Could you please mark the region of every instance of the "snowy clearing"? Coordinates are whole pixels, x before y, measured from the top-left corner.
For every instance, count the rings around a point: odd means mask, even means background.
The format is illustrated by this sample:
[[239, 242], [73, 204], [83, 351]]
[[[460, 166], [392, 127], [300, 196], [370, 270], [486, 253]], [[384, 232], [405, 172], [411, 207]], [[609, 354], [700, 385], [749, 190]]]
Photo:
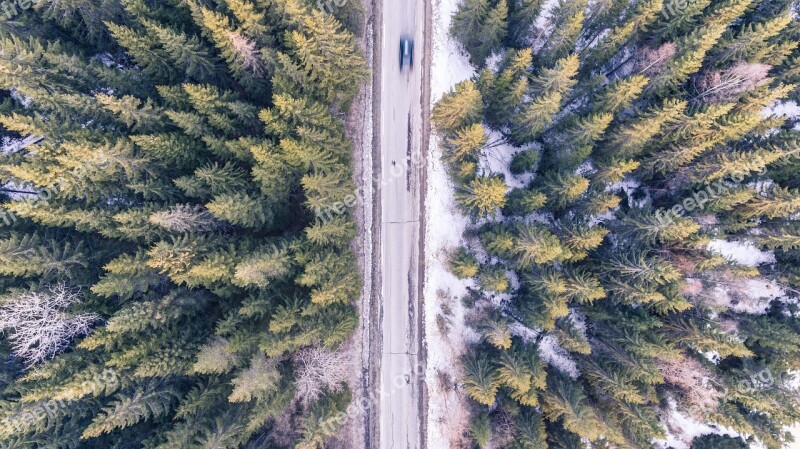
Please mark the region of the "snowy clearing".
[[710, 242], [707, 247], [710, 250], [720, 254], [729, 260], [738, 264], [750, 267], [755, 267], [764, 264], [776, 263], [775, 254], [771, 251], [761, 251], [750, 241], [728, 241], [719, 239], [715, 239]]

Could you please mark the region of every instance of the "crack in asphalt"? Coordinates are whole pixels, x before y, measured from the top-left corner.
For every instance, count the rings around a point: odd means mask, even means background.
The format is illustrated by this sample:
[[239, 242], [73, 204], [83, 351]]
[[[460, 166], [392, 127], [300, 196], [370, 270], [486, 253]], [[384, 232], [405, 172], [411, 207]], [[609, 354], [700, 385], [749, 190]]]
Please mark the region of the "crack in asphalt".
[[[390, 419], [392, 426], [391, 428], [394, 429], [394, 415], [393, 410], [390, 409]], [[389, 447], [393, 448], [394, 446], [394, 439], [392, 434], [391, 442], [391, 446]]]

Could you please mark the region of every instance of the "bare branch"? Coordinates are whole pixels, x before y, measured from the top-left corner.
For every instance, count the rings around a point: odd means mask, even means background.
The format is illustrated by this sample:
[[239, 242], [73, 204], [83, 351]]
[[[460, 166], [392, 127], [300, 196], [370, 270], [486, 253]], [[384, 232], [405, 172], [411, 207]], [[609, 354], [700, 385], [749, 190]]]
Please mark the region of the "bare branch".
[[349, 355], [343, 352], [329, 351], [320, 347], [310, 347], [298, 351], [293, 358], [296, 371], [296, 383], [297, 389], [296, 396], [305, 406], [319, 398], [325, 388], [331, 391], [340, 391], [349, 375], [351, 362]]
[[7, 298], [0, 306], [0, 330], [11, 329], [7, 336], [15, 355], [25, 360], [29, 368], [49, 358], [66, 349], [73, 338], [90, 333], [90, 326], [100, 318], [97, 314], [90, 313], [73, 315], [66, 312], [68, 308], [81, 302], [81, 295], [79, 291], [67, 287], [61, 282], [45, 291], [36, 291], [26, 292]]

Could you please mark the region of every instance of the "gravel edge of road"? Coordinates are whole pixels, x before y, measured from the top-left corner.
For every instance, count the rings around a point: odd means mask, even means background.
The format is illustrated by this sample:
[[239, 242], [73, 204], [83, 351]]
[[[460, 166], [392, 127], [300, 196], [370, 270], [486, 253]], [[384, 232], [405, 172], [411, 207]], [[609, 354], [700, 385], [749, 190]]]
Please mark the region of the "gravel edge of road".
[[382, 14], [382, 0], [371, 0], [371, 12], [373, 37], [372, 70], [372, 122], [373, 126], [372, 157], [372, 211], [372, 239], [370, 243], [373, 247], [371, 264], [372, 274], [372, 288], [370, 302], [369, 349], [371, 362], [367, 368], [368, 378], [365, 382], [365, 395], [373, 400], [371, 406], [373, 413], [366, 413], [365, 424], [365, 449], [375, 449], [379, 447], [380, 403], [378, 392], [380, 387], [380, 373], [382, 337], [380, 330], [382, 317], [380, 300], [381, 284], [381, 253], [380, 249], [381, 235], [381, 185], [379, 173], [381, 168], [380, 147], [381, 125], [381, 83], [382, 31], [383, 27]]
[[426, 211], [427, 189], [427, 160], [430, 144], [431, 126], [430, 119], [432, 48], [432, 0], [423, 0], [425, 21], [423, 30], [425, 43], [424, 47], [421, 101], [422, 121], [422, 141], [420, 146], [421, 158], [420, 197], [419, 264], [418, 318], [419, 340], [419, 368], [421, 373], [419, 383], [420, 399], [419, 404], [420, 414], [421, 449], [427, 449], [428, 445], [427, 425], [428, 419], [428, 403], [429, 399], [426, 379], [427, 367], [427, 351], [425, 321], [425, 297], [424, 293], [426, 274], [425, 242], [427, 219]]

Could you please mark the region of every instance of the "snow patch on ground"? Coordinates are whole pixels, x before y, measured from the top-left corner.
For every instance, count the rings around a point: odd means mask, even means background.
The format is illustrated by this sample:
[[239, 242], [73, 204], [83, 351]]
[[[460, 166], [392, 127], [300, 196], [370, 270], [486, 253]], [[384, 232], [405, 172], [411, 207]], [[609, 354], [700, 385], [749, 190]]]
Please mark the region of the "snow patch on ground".
[[536, 329], [532, 329], [522, 324], [523, 323], [514, 322], [509, 325], [509, 329], [514, 336], [521, 338], [523, 342], [528, 343], [534, 342], [541, 332], [540, 330]]
[[734, 437], [739, 436], [739, 434], [731, 430], [708, 425], [697, 421], [677, 410], [677, 405], [673, 398], [667, 398], [668, 407], [667, 410], [668, 414], [663, 422], [666, 429], [666, 440], [655, 441], [656, 445], [661, 448], [684, 449], [690, 449], [690, 444], [693, 439], [699, 436], [707, 434], [713, 434], [728, 435]]
[[626, 179], [609, 187], [606, 191], [613, 192], [621, 190], [626, 194], [629, 203], [632, 207], [643, 208], [649, 204], [651, 204], [650, 194], [648, 190], [643, 191], [644, 197], [636, 199], [643, 192], [638, 188], [642, 185], [640, 181], [632, 178], [626, 178]]
[[580, 374], [577, 365], [574, 360], [570, 357], [568, 352], [559, 346], [556, 336], [546, 335], [540, 340], [538, 350], [539, 354], [545, 362], [549, 365], [568, 375], [573, 379], [577, 379]]
[[[439, 379], [448, 378], [455, 383], [460, 377], [459, 358], [466, 350], [466, 342], [475, 340], [474, 333], [465, 323], [465, 308], [461, 300], [468, 292], [467, 288], [472, 282], [457, 279], [448, 269], [448, 253], [461, 244], [462, 235], [468, 223], [468, 218], [461, 213], [455, 200], [453, 187], [449, 180], [445, 165], [441, 160], [441, 150], [438, 146], [438, 138], [433, 134], [431, 142], [432, 148], [428, 155], [427, 176], [425, 248], [425, 285], [424, 294], [427, 358], [426, 375], [429, 401], [428, 408], [428, 447], [449, 448], [459, 436], [469, 423], [465, 397], [458, 389], [450, 388]], [[439, 325], [440, 320], [446, 320], [449, 330], [444, 334]], [[443, 304], [451, 312], [450, 317], [443, 313]]]
[[[761, 113], [765, 116], [782, 116], [795, 123], [794, 130], [800, 130], [800, 106], [796, 101], [790, 100], [788, 101], [779, 101], [769, 107], [765, 108]], [[798, 448], [800, 448], [800, 442], [798, 442]]]
[[483, 150], [478, 164], [479, 170], [485, 176], [494, 173], [503, 175], [507, 186], [509, 190], [516, 188], [522, 188], [528, 185], [533, 177], [533, 173], [527, 173], [520, 175], [515, 175], [511, 173], [510, 168], [511, 161], [516, 153], [530, 149], [535, 148], [535, 144], [524, 146], [526, 147], [516, 147], [504, 141], [503, 135], [499, 132], [494, 130], [489, 132], [488, 137], [488, 147]]
[[776, 299], [780, 299], [785, 297], [786, 293], [782, 287], [773, 281], [762, 277], [747, 279], [743, 282], [738, 281], [731, 285], [718, 285], [711, 290], [709, 296], [711, 305], [741, 313], [754, 314], [764, 314], [768, 310], [770, 302]]
[[433, 6], [433, 28], [432, 51], [431, 84], [431, 99], [433, 104], [459, 82], [470, 78], [475, 74], [475, 70], [469, 63], [468, 56], [461, 45], [449, 36], [449, 30], [452, 16], [457, 10], [460, 0], [435, 0]]
[[764, 114], [768, 116], [784, 116], [790, 118], [800, 117], [800, 106], [794, 100], [785, 101], [779, 102], [769, 107], [764, 110]]
[[[449, 448], [459, 444], [459, 440], [469, 425], [466, 396], [454, 386], [460, 378], [459, 357], [465, 352], [467, 343], [478, 337], [464, 323], [465, 308], [461, 300], [471, 283], [458, 279], [448, 271], [447, 260], [449, 251], [461, 245], [463, 233], [470, 220], [460, 212], [455, 199], [454, 189], [442, 159], [442, 153], [438, 136], [433, 132], [427, 159], [426, 214], [427, 219], [424, 238], [425, 246], [425, 280], [424, 299], [427, 358], [426, 383], [429, 398], [427, 420], [427, 446], [433, 448]], [[462, 47], [449, 36], [449, 28], [452, 14], [457, 10], [459, 0], [435, 0], [433, 4], [433, 38], [432, 42], [431, 99], [433, 104], [458, 83], [471, 77], [475, 74]], [[447, 320], [447, 330], [444, 334], [438, 324]]]
[[721, 254], [727, 259], [738, 264], [750, 267], [755, 267], [764, 264], [771, 264], [776, 262], [775, 256], [772, 251], [761, 251], [750, 241], [728, 241], [720, 239], [715, 239], [708, 244], [707, 248], [712, 251]]

